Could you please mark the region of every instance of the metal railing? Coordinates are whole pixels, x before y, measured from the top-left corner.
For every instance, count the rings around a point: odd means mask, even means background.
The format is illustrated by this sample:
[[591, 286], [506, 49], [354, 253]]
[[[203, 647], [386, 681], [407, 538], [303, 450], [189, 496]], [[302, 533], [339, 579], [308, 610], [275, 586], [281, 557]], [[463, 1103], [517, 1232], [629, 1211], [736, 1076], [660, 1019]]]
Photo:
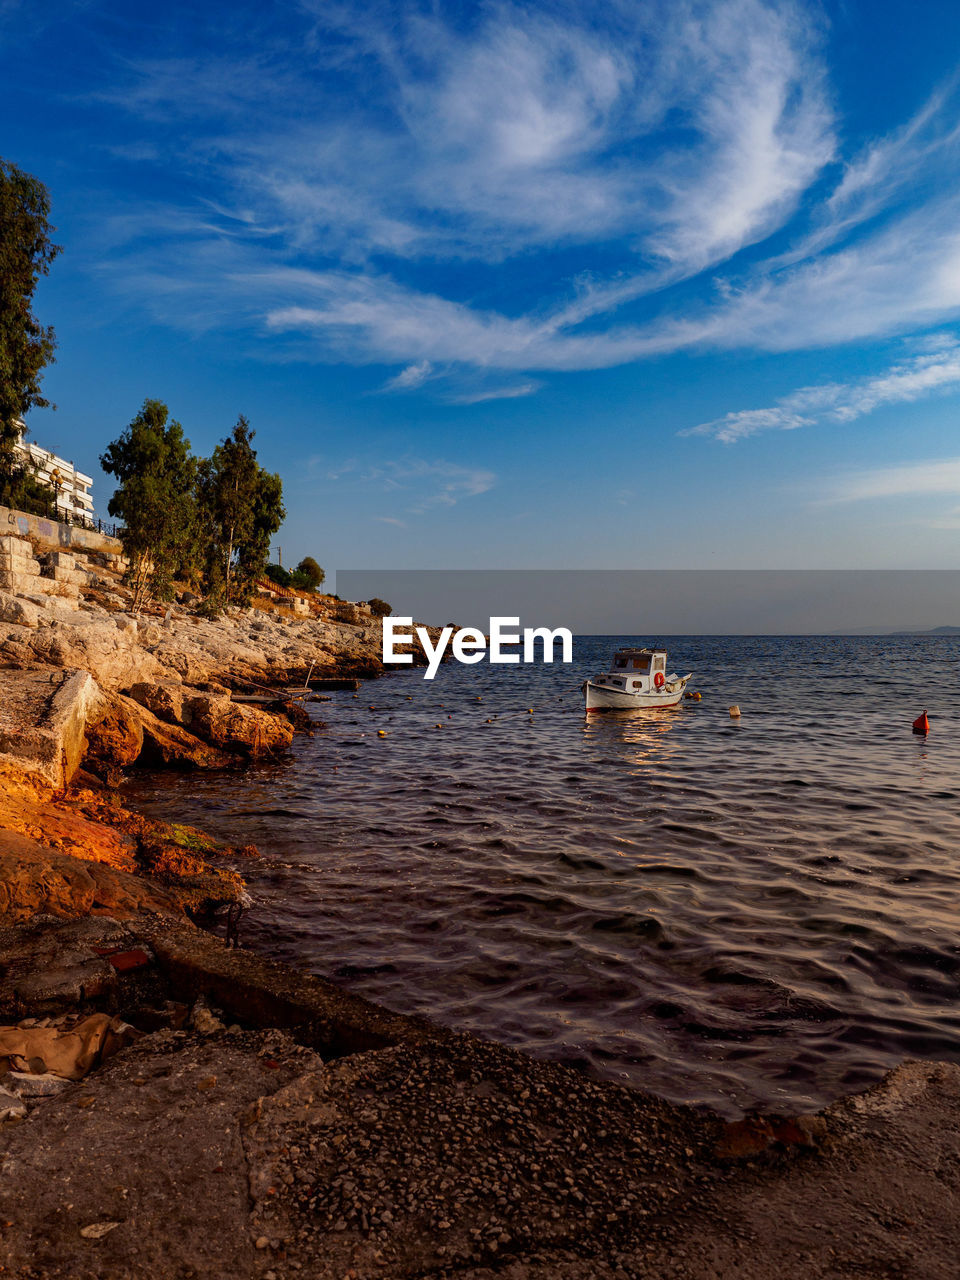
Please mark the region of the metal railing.
[[0, 489], [0, 505], [31, 515], [68, 525], [87, 529], [112, 538], [121, 538], [123, 526], [59, 506], [53, 493], [49, 498], [32, 495], [17, 494], [5, 489]]

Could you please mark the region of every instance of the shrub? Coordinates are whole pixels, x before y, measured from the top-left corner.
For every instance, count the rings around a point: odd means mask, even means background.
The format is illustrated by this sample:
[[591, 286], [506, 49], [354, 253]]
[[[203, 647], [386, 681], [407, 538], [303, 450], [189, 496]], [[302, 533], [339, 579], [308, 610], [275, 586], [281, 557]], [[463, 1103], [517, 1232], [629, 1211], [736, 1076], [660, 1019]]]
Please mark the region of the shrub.
[[288, 587], [291, 585], [292, 575], [279, 564], [269, 564], [265, 570], [265, 576], [274, 583], [282, 587]]

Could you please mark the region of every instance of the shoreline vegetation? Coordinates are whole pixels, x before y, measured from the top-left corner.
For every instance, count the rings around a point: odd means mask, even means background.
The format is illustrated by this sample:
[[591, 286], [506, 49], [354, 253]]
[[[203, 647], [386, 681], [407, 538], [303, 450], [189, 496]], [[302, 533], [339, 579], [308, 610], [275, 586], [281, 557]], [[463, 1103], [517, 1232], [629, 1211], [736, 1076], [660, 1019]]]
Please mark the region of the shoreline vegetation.
[[313, 976], [231, 945], [245, 894], [241, 868], [257, 850], [233, 849], [194, 827], [150, 820], [119, 803], [116, 787], [126, 768], [217, 770], [283, 755], [312, 719], [290, 689], [378, 676], [385, 601], [356, 606], [316, 594], [324, 573], [309, 556], [290, 574], [266, 560], [283, 515], [281, 480], [258, 465], [245, 418], [205, 461], [196, 458], [162, 402], [150, 400], [101, 460], [118, 482], [109, 513], [123, 522], [122, 543], [28, 514], [49, 499], [16, 454], [27, 412], [43, 405], [42, 370], [53, 358], [55, 335], [31, 314], [34, 289], [57, 255], [44, 184], [0, 160], [4, 271], [0, 280], [0, 496], [14, 509], [0, 508], [0, 1150], [0, 1273], [30, 1280], [216, 1280], [414, 1280], [568, 1280], [955, 1277], [960, 1197], [960, 1066], [905, 1063], [871, 1089], [807, 1116], [749, 1116], [731, 1123], [374, 1004]]

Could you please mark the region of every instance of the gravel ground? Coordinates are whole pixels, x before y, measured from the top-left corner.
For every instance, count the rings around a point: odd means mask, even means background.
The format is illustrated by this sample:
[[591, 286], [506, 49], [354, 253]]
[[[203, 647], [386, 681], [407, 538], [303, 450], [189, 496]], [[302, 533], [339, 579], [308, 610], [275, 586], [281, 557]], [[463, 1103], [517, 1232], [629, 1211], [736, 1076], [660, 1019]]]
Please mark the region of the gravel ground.
[[32, 1103], [27, 1119], [0, 1128], [0, 1257], [6, 1273], [28, 1279], [172, 1280], [201, 1279], [413, 1280], [662, 1280], [838, 1280], [842, 1277], [955, 1280], [960, 1269], [960, 1069], [939, 1064], [907, 1064], [864, 1095], [840, 1101], [803, 1129], [818, 1145], [771, 1140], [764, 1122], [737, 1127], [465, 1036], [430, 1044], [394, 1046], [327, 1062], [281, 1032], [226, 1029], [209, 1016], [204, 1034], [166, 1029], [145, 1037], [84, 1082]]

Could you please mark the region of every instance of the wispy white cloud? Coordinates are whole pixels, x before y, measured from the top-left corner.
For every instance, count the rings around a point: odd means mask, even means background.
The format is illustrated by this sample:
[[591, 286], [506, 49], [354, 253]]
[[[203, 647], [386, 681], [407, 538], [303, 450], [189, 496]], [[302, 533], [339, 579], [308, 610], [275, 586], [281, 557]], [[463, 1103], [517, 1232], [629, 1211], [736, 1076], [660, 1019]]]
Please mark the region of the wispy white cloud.
[[[321, 255], [365, 276], [372, 254], [409, 259], [454, 255], [494, 262], [517, 252], [628, 239], [624, 278], [595, 284], [545, 310], [560, 316], [554, 329], [580, 323], [662, 283], [702, 269], [771, 233], [834, 154], [833, 124], [816, 35], [800, 5], [762, 0], [654, 0], [642, 8], [612, 0], [600, 22], [593, 7], [574, 4], [551, 13], [509, 3], [479, 9], [478, 20], [453, 24], [430, 5], [316, 6], [315, 66], [263, 49], [122, 63], [117, 83], [99, 90], [100, 96], [150, 119], [193, 119], [190, 148], [177, 162], [215, 173], [227, 195], [223, 205], [243, 211], [230, 233], [245, 229], [251, 241], [272, 237], [278, 250]], [[339, 38], [335, 69], [341, 77], [362, 68], [366, 92], [350, 111], [327, 47], [331, 27]], [[431, 358], [409, 344], [408, 365]], [[475, 364], [462, 348], [456, 358]]]
[[684, 155], [685, 164], [673, 157], [674, 172], [666, 180], [673, 200], [663, 230], [653, 235], [653, 244], [667, 260], [701, 267], [730, 255], [781, 225], [799, 198], [834, 155], [833, 119], [809, 19], [792, 6], [734, 5], [711, 5], [686, 22], [690, 61], [699, 81], [711, 87], [690, 105], [690, 118], [702, 142]]
[[372, 473], [372, 477], [381, 480], [387, 489], [413, 490], [419, 493], [409, 511], [414, 514], [422, 514], [432, 507], [453, 507], [463, 499], [483, 495], [495, 485], [496, 474], [484, 468], [469, 467], [441, 460], [403, 459], [382, 464]]
[[[327, 5], [302, 2], [313, 24], [297, 51], [266, 42], [212, 57], [125, 62], [103, 94], [149, 121], [191, 119], [190, 144], [175, 155], [183, 177], [203, 179], [204, 199], [109, 217], [110, 279], [129, 299], [170, 325], [240, 330], [273, 356], [390, 365], [385, 391], [429, 390], [452, 404], [532, 394], [530, 378], [500, 387], [491, 375], [605, 368], [683, 350], [790, 350], [883, 338], [949, 322], [960, 314], [960, 146], [954, 85], [942, 88], [900, 128], [842, 157], [814, 7], [791, 0], [611, 0], [601, 11], [576, 1], [548, 9], [508, 3], [484, 6], [456, 23], [430, 2]], [[801, 391], [770, 408], [704, 425], [722, 438], [799, 425], [832, 410], [806, 403]], [[475, 269], [509, 259], [511, 270], [483, 275]], [[781, 233], [765, 258], [760, 248], [775, 231]], [[458, 259], [448, 278], [436, 266]], [[698, 287], [676, 288], [702, 272]], [[562, 272], [548, 255], [562, 252]]]
[[467, 406], [492, 401], [521, 398], [534, 394], [542, 384], [534, 381], [508, 386], [496, 387], [453, 395], [446, 397], [447, 403]]
[[640, 250], [692, 270], [766, 236], [833, 155], [833, 121], [815, 32], [800, 5], [759, 0], [654, 0], [641, 7], [612, 0], [600, 21], [594, 7], [575, 3], [553, 12], [507, 3], [482, 7], [478, 21], [452, 23], [431, 6], [315, 7], [320, 47], [334, 26], [341, 39], [338, 72], [353, 54], [366, 91], [351, 113], [340, 95], [332, 112], [318, 76], [305, 72], [295, 92], [268, 93], [280, 73], [268, 65], [204, 68], [153, 60], [136, 67], [132, 85], [122, 87], [133, 109], [175, 109], [178, 85], [188, 112], [221, 94], [229, 112], [246, 92], [248, 105], [268, 97], [297, 103], [296, 113], [270, 112], [261, 129], [215, 139], [227, 179], [262, 209], [268, 222], [285, 221], [299, 244], [333, 244], [345, 255], [386, 251], [401, 256], [452, 254], [495, 259], [530, 247], [629, 236]]
[[958, 79], [955, 75], [950, 82], [936, 89], [915, 114], [903, 125], [886, 136], [871, 142], [845, 165], [842, 179], [825, 204], [830, 215], [841, 220], [844, 230], [851, 220], [862, 220], [876, 212], [892, 195], [908, 186], [932, 160], [941, 167], [956, 151], [960, 137], [953, 104]]
[[829, 383], [801, 388], [780, 399], [771, 407], [730, 412], [718, 419], [681, 431], [680, 435], [706, 435], [728, 444], [766, 430], [790, 430], [823, 422], [848, 423], [884, 405], [911, 402], [925, 396], [960, 387], [960, 342], [951, 334], [941, 334], [920, 353], [897, 363], [881, 374], [847, 383]]
[[405, 391], [417, 388], [430, 378], [433, 371], [433, 366], [429, 361], [425, 360], [407, 366], [385, 384], [383, 391]]
[[[496, 484], [496, 474], [489, 469], [465, 465], [442, 459], [405, 458], [379, 459], [375, 461], [352, 459], [336, 464], [323, 464], [321, 459], [314, 460], [327, 480], [344, 481], [389, 495], [391, 502], [405, 502], [404, 513], [411, 515], [421, 515], [432, 509], [455, 506], [462, 500], [479, 496], [489, 491]], [[403, 527], [406, 522], [395, 516], [377, 516], [381, 521]]]
[[904, 497], [954, 495], [960, 497], [960, 457], [920, 461], [882, 468], [854, 472], [836, 478], [831, 482], [821, 500], [830, 503], [842, 503]]

